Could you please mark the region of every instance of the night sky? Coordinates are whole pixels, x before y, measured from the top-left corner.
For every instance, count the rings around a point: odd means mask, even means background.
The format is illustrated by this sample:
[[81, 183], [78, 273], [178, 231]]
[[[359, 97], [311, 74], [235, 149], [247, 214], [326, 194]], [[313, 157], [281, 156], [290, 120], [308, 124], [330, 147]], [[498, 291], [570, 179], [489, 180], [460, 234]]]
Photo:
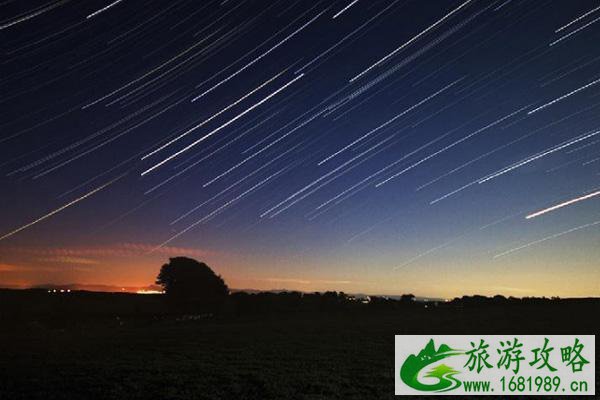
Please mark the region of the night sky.
[[600, 4], [596, 1], [424, 1], [410, 0], [276, 1], [244, 0], [204, 1], [5, 1], [0, 3], [2, 56], [0, 79], [0, 284], [7, 286], [71, 283], [141, 286], [152, 284], [159, 268], [170, 256], [187, 255], [207, 262], [234, 288], [318, 290], [445, 297], [477, 293], [522, 296], [600, 296]]

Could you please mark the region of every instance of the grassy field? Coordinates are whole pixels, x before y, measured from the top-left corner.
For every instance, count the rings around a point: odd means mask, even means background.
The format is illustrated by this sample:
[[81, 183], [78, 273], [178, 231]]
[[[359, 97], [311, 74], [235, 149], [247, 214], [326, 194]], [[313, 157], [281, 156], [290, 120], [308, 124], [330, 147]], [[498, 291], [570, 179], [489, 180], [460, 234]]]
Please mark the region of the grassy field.
[[350, 312], [322, 312], [234, 317], [189, 319], [173, 316], [149, 316], [72, 318], [68, 315], [0, 322], [0, 399], [125, 399], [378, 399], [393, 398], [394, 376], [394, 335], [405, 333], [598, 333], [597, 303], [588, 306], [559, 305], [541, 310], [533, 306], [475, 309], [411, 308], [404, 310], [361, 310]]

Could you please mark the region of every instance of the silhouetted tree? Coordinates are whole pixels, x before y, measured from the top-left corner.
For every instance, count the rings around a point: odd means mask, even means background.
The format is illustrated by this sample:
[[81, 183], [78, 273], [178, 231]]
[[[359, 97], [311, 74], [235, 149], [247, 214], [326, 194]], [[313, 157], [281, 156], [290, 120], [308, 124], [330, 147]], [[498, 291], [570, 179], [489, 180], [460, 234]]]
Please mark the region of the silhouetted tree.
[[411, 294], [403, 294], [399, 300], [405, 303], [412, 303], [416, 300], [415, 295]]
[[204, 263], [187, 257], [176, 257], [170, 259], [169, 263], [162, 266], [160, 272], [157, 277], [156, 283], [162, 286], [169, 301], [178, 307], [185, 308], [180, 311], [214, 311], [226, 298], [229, 292], [228, 288], [223, 279]]

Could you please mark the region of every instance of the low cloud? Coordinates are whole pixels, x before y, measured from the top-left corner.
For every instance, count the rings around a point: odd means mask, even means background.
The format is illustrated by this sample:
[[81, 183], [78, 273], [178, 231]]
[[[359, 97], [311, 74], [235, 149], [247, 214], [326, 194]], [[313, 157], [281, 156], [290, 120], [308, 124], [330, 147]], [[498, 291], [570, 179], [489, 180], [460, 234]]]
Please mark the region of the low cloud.
[[11, 272], [18, 271], [20, 270], [18, 266], [13, 265], [9, 264], [0, 263], [0, 272]]
[[16, 272], [14, 273], [31, 272], [44, 272], [57, 271], [53, 268], [43, 267], [36, 267], [16, 265], [12, 264], [0, 263], [0, 273], [9, 273]]
[[157, 254], [171, 255], [174, 256], [180, 255], [199, 256], [205, 256], [211, 253], [209, 251], [192, 248], [179, 247], [169, 246], [164, 246], [157, 249], [155, 244], [126, 243], [120, 245], [123, 249], [134, 252], [139, 253], [148, 253], [152, 251]]
[[156, 244], [140, 243], [131, 243], [127, 242], [103, 246], [69, 247], [12, 247], [6, 248], [9, 252], [35, 256], [39, 261], [48, 262], [61, 262], [68, 263], [91, 264], [96, 264], [99, 262], [89, 257], [122, 257], [146, 255], [153, 250], [155, 254], [170, 256], [182, 256], [201, 257], [212, 253], [209, 251], [193, 248], [166, 246], [156, 249]]
[[505, 286], [497, 286], [492, 288], [497, 291], [505, 291], [523, 293], [531, 293], [533, 292], [532, 289], [526, 288], [509, 287]]
[[363, 282], [359, 282], [347, 280], [308, 280], [289, 278], [262, 278], [257, 280], [269, 282], [286, 283], [309, 284], [330, 284], [334, 285], [337, 284], [346, 285], [350, 284], [365, 283]]
[[94, 259], [80, 257], [60, 256], [56, 256], [54, 257], [40, 258], [35, 261], [46, 263], [67, 264], [84, 265], [92, 265], [99, 264], [99, 261]]

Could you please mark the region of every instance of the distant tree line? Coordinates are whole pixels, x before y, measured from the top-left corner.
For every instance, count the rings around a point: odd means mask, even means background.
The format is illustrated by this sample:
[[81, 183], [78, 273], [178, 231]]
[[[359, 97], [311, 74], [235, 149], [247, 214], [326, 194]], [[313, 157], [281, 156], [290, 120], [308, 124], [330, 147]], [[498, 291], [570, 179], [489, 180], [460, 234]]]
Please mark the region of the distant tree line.
[[294, 291], [247, 293], [243, 292], [230, 292], [223, 279], [204, 263], [185, 257], [170, 258], [169, 263], [163, 265], [155, 283], [163, 286], [171, 310], [181, 312], [217, 312], [242, 314], [288, 312], [303, 311], [338, 311], [364, 309], [375, 310], [387, 310], [413, 308], [451, 307], [462, 308], [467, 307], [520, 305], [527, 304], [539, 304], [559, 301], [559, 298], [538, 298], [532, 297], [524, 298], [506, 297], [499, 295], [489, 297], [477, 295], [465, 296], [448, 301], [417, 301], [413, 294], [406, 294], [399, 297], [371, 296], [357, 297], [341, 292], [332, 291], [309, 293]]
[[489, 308], [508, 309], [514, 307], [545, 308], [579, 305], [600, 309], [600, 299], [568, 299], [537, 297], [514, 298], [498, 295], [491, 297], [477, 295], [458, 297], [449, 301], [418, 301], [413, 294], [406, 294], [399, 297], [373, 296], [358, 296], [334, 291], [307, 293], [297, 291], [263, 292], [250, 293], [242, 291], [231, 291], [222, 278], [205, 264], [189, 258], [175, 257], [162, 267], [155, 282], [163, 287], [165, 294], [143, 295], [127, 293], [112, 293], [77, 291], [56, 293], [43, 289], [18, 290], [0, 289], [0, 320], [43, 318], [57, 320], [73, 318], [135, 316], [183, 315], [210, 316], [239, 316], [263, 314], [326, 313], [352, 313], [356, 312], [383, 313], [427, 312], [431, 310], [450, 311], [465, 309]]

